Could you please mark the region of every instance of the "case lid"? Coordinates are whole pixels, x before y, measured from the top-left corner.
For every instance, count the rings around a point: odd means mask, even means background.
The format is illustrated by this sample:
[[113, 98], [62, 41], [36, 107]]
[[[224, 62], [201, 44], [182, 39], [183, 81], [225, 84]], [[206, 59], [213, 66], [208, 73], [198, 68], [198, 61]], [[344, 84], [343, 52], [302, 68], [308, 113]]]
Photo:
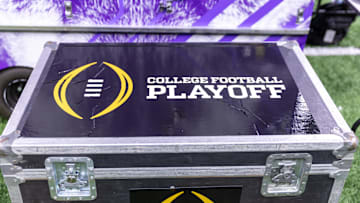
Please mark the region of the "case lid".
[[309, 111], [304, 118], [303, 112], [306, 106], [276, 44], [237, 44], [223, 43], [149, 44], [60, 44], [54, 56], [49, 58], [38, 87], [33, 93], [21, 136], [32, 137], [116, 137], [151, 136], [202, 136], [235, 135], [257, 135], [290, 134], [294, 132], [301, 122], [306, 122], [303, 127], [312, 129], [315, 134], [317, 128]]

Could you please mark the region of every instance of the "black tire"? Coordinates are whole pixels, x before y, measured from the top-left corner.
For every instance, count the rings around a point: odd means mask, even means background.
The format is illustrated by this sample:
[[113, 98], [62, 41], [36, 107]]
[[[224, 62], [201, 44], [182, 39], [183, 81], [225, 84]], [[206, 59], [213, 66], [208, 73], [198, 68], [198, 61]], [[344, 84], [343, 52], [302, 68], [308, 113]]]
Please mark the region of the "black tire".
[[23, 67], [12, 67], [4, 70], [0, 72], [0, 116], [4, 118], [9, 118], [12, 112], [29, 77], [32, 71], [32, 69], [31, 68]]

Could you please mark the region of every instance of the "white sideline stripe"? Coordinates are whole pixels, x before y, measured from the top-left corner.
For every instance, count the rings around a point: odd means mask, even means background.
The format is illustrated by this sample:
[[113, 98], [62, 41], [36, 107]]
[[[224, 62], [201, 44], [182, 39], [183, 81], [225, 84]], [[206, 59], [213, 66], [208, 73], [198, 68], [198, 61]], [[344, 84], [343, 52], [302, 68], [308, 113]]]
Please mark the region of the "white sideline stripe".
[[103, 90], [101, 89], [85, 89], [85, 92], [100, 92]]
[[84, 97], [100, 97], [100, 94], [98, 93], [86, 93], [85, 92]]
[[102, 83], [105, 81], [102, 79], [88, 79], [88, 82], [91, 83]]
[[332, 56], [351, 55], [360, 55], [360, 48], [350, 47], [321, 47], [317, 48], [313, 47], [307, 47], [309, 48], [305, 48], [304, 51], [305, 55], [310, 56]]
[[86, 87], [103, 87], [103, 84], [87, 84]]

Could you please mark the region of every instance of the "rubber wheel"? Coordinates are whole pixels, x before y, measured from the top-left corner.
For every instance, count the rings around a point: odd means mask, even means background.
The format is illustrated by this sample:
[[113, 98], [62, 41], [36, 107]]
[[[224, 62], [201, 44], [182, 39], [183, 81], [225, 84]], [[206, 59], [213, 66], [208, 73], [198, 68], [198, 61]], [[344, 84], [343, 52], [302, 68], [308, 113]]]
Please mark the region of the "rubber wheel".
[[31, 68], [21, 67], [11, 67], [0, 72], [0, 116], [5, 118], [9, 118], [19, 98], [21, 93], [24, 88], [27, 81], [32, 71], [32, 69]]

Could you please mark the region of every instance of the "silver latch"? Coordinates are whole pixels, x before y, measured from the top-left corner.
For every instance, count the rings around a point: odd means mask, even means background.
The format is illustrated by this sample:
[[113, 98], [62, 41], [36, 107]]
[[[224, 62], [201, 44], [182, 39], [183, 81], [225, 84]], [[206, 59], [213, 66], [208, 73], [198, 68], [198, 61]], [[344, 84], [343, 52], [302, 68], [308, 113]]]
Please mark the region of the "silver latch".
[[80, 200], [87, 201], [96, 199], [97, 195], [95, 179], [94, 172], [94, 166], [93, 162], [90, 158], [86, 157], [50, 157], [45, 160], [45, 165], [47, 173], [50, 192], [52, 199], [59, 201], [78, 201]]
[[64, 1], [65, 9], [65, 14], [66, 18], [72, 18], [72, 1], [68, 0], [66, 0]]
[[161, 1], [159, 6], [160, 8], [160, 10], [161, 12], [166, 11], [167, 13], [171, 13], [173, 11], [172, 8], [173, 0], [165, 0]]
[[305, 11], [304, 8], [299, 8], [297, 12], [297, 16], [296, 23], [297, 24], [303, 23], [305, 19], [304, 16]]
[[267, 197], [278, 196], [296, 196], [302, 194], [305, 190], [306, 185], [312, 162], [312, 156], [307, 153], [290, 153], [288, 154], [274, 154], [270, 155], [267, 159], [265, 172], [262, 184], [261, 193], [262, 195]]

